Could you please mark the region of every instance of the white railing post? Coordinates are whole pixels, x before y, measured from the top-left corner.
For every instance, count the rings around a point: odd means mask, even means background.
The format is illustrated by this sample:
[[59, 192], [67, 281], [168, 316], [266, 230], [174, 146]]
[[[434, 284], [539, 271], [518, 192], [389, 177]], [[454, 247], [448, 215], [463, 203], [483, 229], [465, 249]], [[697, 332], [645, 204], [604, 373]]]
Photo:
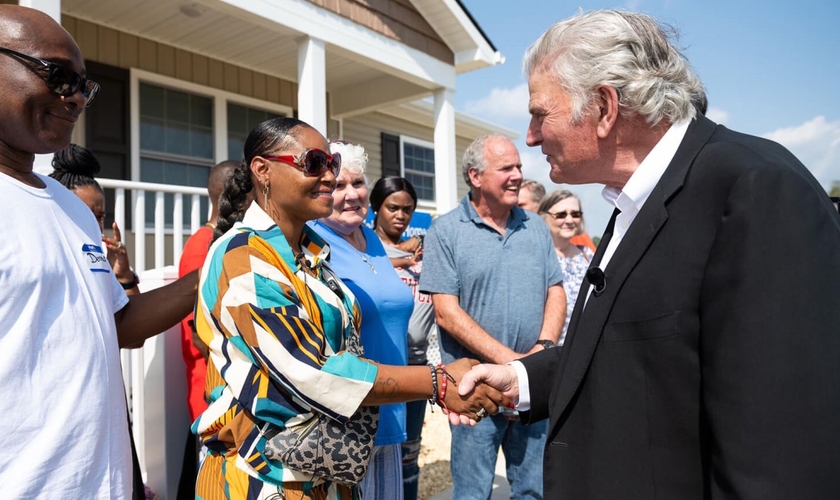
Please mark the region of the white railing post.
[[190, 214], [191, 218], [191, 234], [194, 234], [201, 226], [200, 209], [200, 205], [201, 197], [196, 195], [191, 195], [191, 210]]
[[165, 265], [165, 194], [162, 192], [156, 192], [155, 203], [154, 226], [155, 241], [154, 243], [155, 269], [162, 269]]
[[178, 267], [184, 243], [183, 224], [183, 193], [177, 193], [174, 195], [173, 212], [173, 259], [176, 266]]
[[146, 270], [145, 239], [145, 235], [146, 231], [145, 226], [145, 190], [141, 189], [133, 192], [134, 200], [134, 210], [132, 216], [133, 221], [134, 241], [135, 250], [134, 263], [135, 271], [139, 274]]

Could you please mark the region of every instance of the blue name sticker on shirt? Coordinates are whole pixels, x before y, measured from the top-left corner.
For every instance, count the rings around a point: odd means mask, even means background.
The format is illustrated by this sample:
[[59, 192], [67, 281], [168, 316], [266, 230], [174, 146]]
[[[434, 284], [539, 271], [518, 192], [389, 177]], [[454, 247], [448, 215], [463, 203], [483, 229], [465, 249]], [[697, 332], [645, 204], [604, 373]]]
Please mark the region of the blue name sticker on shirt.
[[83, 253], [91, 271], [94, 272], [99, 272], [110, 273], [111, 269], [106, 256], [101, 246], [94, 244], [82, 244], [82, 253]]

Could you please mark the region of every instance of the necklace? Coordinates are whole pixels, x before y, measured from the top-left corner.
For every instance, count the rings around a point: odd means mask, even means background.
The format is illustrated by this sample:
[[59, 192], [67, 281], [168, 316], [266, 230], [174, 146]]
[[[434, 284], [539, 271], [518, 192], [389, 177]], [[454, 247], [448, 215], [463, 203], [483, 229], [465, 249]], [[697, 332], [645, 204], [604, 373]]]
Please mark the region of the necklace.
[[[368, 255], [363, 252], [359, 250], [350, 238], [349, 234], [345, 239], [353, 250], [358, 254], [361, 259], [370, 269], [374, 274], [378, 274], [375, 268], [369, 260]], [[364, 233], [362, 233], [362, 241], [364, 241]]]

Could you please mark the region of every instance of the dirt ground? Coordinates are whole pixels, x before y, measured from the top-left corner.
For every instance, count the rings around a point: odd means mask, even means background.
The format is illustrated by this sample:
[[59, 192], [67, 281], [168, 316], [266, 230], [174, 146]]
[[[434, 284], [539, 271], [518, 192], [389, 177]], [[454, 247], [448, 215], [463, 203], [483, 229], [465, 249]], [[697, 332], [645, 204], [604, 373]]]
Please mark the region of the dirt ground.
[[450, 433], [448, 421], [446, 417], [439, 408], [435, 408], [434, 414], [430, 412], [428, 405], [424, 423], [419, 460], [420, 470], [418, 493], [418, 500], [425, 500], [451, 486], [452, 482], [449, 466], [450, 462]]

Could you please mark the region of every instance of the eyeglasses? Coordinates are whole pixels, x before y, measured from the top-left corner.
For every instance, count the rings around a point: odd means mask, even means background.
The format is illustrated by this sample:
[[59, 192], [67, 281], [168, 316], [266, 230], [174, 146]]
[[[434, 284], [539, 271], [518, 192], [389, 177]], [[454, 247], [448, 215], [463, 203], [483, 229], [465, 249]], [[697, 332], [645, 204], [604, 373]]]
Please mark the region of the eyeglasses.
[[7, 48], [0, 47], [0, 53], [4, 53], [30, 62], [35, 64], [41, 69], [45, 69], [47, 73], [44, 79], [48, 88], [54, 93], [64, 97], [68, 97], [72, 96], [81, 90], [85, 100], [85, 107], [90, 106], [98, 93], [100, 88], [99, 84], [83, 77], [74, 71], [54, 63], [20, 53]]
[[340, 171], [341, 157], [339, 153], [331, 155], [319, 149], [310, 149], [297, 156], [289, 155], [264, 157], [265, 160], [282, 162], [295, 167], [303, 171], [306, 176], [314, 177], [323, 175], [328, 169], [337, 178]]
[[582, 211], [563, 211], [554, 213], [547, 212], [547, 214], [557, 220], [562, 220], [569, 216], [570, 216], [574, 219], [578, 219], [582, 217], [583, 213]]

